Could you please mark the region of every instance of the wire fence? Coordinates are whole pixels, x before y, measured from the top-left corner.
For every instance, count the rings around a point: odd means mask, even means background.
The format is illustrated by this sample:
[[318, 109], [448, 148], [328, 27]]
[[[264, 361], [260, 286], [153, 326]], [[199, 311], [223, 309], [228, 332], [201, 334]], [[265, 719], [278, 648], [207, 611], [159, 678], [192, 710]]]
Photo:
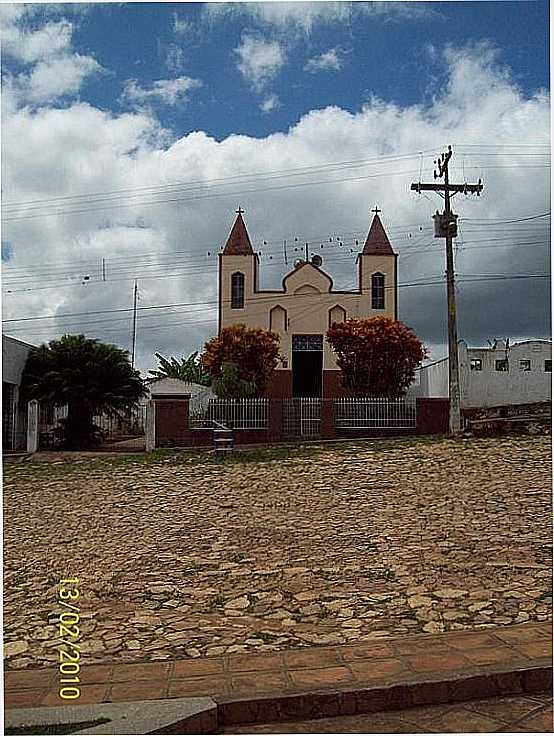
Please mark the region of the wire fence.
[[408, 429], [415, 428], [417, 420], [416, 411], [416, 402], [414, 397], [393, 398], [352, 397], [354, 398], [342, 398], [335, 401], [335, 420], [337, 428], [346, 429]]
[[215, 423], [222, 425], [229, 429], [244, 430], [250, 430], [267, 429], [269, 425], [269, 399], [263, 398], [252, 398], [248, 399], [211, 399], [206, 405], [198, 407], [191, 411], [189, 415], [189, 429], [212, 429]]

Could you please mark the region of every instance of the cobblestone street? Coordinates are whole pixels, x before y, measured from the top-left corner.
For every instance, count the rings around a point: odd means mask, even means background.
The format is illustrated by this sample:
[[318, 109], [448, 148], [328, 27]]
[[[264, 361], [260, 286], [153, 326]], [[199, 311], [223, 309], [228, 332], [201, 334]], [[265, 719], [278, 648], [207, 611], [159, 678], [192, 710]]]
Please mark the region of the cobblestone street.
[[170, 455], [151, 460], [81, 460], [6, 464], [4, 480], [4, 613], [7, 668], [50, 667], [57, 661], [57, 582], [64, 577], [80, 578], [81, 651], [87, 663], [118, 663], [213, 656], [239, 652], [264, 652], [309, 646], [354, 643], [413, 633], [491, 627], [550, 619], [552, 610], [550, 438], [521, 436], [499, 439], [360, 441], [342, 445], [309, 447], [265, 461], [217, 463], [208, 455]]

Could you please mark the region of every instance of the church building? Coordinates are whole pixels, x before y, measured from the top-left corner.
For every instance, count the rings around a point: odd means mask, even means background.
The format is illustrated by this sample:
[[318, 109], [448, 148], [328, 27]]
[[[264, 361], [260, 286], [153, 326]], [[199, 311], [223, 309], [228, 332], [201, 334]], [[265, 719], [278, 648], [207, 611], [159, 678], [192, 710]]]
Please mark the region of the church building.
[[253, 249], [240, 208], [223, 251], [219, 256], [219, 329], [238, 323], [273, 331], [279, 335], [281, 360], [266, 391], [267, 396], [279, 398], [298, 397], [336, 397], [344, 394], [334, 353], [324, 337], [330, 324], [352, 318], [366, 318], [381, 315], [397, 319], [397, 258], [376, 209], [363, 249], [356, 257], [358, 277], [357, 289], [347, 291], [334, 290], [332, 278], [321, 268], [322, 261], [319, 256], [312, 257], [311, 261], [297, 260], [294, 269], [284, 276], [281, 290], [259, 290], [259, 256]]

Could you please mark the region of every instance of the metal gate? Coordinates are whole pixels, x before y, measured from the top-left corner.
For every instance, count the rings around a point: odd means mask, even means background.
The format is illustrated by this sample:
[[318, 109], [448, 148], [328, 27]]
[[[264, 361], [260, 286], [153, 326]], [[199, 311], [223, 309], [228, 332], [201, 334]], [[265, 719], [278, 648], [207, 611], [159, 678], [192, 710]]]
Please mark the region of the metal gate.
[[283, 421], [284, 436], [288, 438], [319, 438], [321, 429], [321, 399], [317, 398], [293, 398], [284, 400]]
[[16, 416], [15, 385], [7, 382], [2, 382], [2, 447], [4, 451], [15, 449], [15, 420]]

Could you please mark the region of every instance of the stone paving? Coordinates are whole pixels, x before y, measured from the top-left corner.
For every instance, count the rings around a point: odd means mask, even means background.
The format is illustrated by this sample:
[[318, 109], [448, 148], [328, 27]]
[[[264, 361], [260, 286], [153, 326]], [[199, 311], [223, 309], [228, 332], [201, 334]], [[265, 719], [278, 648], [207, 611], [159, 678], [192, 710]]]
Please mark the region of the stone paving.
[[130, 461], [94, 460], [18, 463], [4, 468], [4, 627], [6, 668], [52, 667], [57, 661], [57, 583], [61, 577], [78, 577], [81, 581], [81, 653], [88, 664], [169, 660], [279, 651], [306, 646], [357, 643], [406, 634], [489, 628], [552, 618], [550, 447], [549, 438], [517, 436], [498, 439], [359, 441], [344, 445], [322, 446], [265, 462], [217, 463], [206, 453]]

